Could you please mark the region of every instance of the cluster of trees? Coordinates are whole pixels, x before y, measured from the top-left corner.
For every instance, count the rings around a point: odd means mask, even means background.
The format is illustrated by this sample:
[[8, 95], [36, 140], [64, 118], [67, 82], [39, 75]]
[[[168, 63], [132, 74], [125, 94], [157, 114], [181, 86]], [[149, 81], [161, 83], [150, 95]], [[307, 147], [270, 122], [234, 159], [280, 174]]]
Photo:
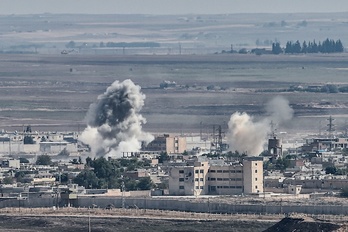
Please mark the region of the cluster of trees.
[[290, 157], [288, 156], [283, 158], [279, 158], [274, 162], [268, 161], [264, 162], [263, 166], [265, 170], [276, 170], [285, 171], [285, 169], [289, 167], [290, 163]]
[[51, 157], [49, 155], [43, 154], [44, 155], [40, 155], [37, 157], [36, 164], [37, 165], [51, 165], [52, 163]]
[[140, 161], [136, 159], [113, 159], [107, 160], [102, 157], [92, 160], [89, 156], [86, 160], [86, 164], [85, 170], [78, 174], [73, 181], [75, 183], [85, 187], [86, 188], [95, 188], [99, 189], [108, 188], [121, 188], [123, 181], [126, 190], [148, 190], [155, 186], [149, 177], [144, 177], [137, 180], [131, 179], [123, 175], [125, 172], [145, 167], [150, 166], [150, 162], [146, 161]]
[[293, 86], [292, 85], [288, 91], [293, 91], [310, 92], [314, 92], [331, 93], [347, 93], [348, 91], [348, 86], [339, 86], [332, 84], [328, 84], [323, 86], [314, 88], [312, 87], [308, 87], [304, 88], [304, 87]]
[[310, 41], [307, 42], [305, 41], [301, 44], [299, 40], [295, 42], [287, 41], [285, 49], [281, 48], [280, 44], [279, 42], [275, 43], [272, 44], [272, 53], [275, 54], [288, 53], [292, 54], [307, 53], [339, 53], [344, 51], [344, 47], [341, 41], [342, 40], [333, 41], [335, 40], [330, 39], [326, 39], [326, 40], [322, 42]]
[[348, 170], [346, 169], [338, 169], [337, 167], [333, 166], [329, 166], [325, 168], [325, 172], [326, 174], [339, 175], [346, 175], [348, 174]]

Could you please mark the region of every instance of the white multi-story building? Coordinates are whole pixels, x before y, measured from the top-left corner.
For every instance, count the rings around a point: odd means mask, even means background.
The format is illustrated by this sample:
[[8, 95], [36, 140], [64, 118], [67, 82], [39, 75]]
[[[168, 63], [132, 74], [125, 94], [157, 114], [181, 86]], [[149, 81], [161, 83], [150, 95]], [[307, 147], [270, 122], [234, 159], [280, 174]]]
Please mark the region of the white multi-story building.
[[174, 166], [169, 168], [169, 195], [204, 195], [208, 194], [215, 195], [225, 195], [244, 194], [263, 193], [263, 161], [262, 157], [245, 157], [241, 163], [225, 163], [223, 160], [197, 161], [192, 165], [184, 166]]

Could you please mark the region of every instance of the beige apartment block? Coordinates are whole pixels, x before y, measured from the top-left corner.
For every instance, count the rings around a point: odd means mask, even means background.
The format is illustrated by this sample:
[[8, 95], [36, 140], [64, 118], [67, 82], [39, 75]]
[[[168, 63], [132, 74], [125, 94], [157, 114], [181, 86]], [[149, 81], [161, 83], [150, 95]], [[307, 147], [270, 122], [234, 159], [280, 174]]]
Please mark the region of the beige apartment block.
[[208, 162], [197, 162], [192, 166], [171, 167], [169, 170], [169, 191], [171, 195], [204, 195], [209, 193], [206, 182], [207, 180], [207, 176], [209, 168]]
[[263, 193], [263, 162], [262, 157], [247, 157], [240, 163], [226, 163], [222, 160], [211, 160], [202, 162], [196, 161], [194, 165], [186, 166], [174, 166], [169, 169], [169, 195], [208, 195], [206, 194], [214, 195], [236, 195], [243, 194]]
[[146, 146], [146, 147], [142, 149], [148, 151], [152, 151], [167, 152], [168, 154], [177, 153], [182, 153], [187, 150], [186, 143], [186, 138], [184, 137], [178, 136], [174, 136], [167, 134], [165, 134], [161, 136], [156, 136], [154, 140]]
[[243, 177], [244, 191], [245, 194], [259, 193], [263, 193], [263, 161], [262, 157], [247, 157], [249, 158], [243, 160], [243, 167], [244, 173]]

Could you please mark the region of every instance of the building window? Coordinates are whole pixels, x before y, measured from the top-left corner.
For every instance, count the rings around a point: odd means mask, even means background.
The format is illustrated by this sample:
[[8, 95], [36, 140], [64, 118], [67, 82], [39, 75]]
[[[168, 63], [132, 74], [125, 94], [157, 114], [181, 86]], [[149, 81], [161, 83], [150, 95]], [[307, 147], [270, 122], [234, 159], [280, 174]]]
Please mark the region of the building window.
[[203, 178], [200, 178], [200, 181], [203, 181]]
[[211, 173], [215, 173], [217, 171], [215, 170], [210, 170]]
[[199, 189], [199, 186], [195, 186], [195, 189]]
[[200, 173], [204, 173], [204, 170], [200, 170]]
[[234, 170], [229, 171], [232, 173], [233, 173], [237, 172]]
[[209, 180], [213, 181], [216, 181], [216, 178], [212, 178]]
[[198, 181], [198, 178], [195, 178], [195, 181]]
[[184, 178], [179, 178], [179, 182], [183, 182], [184, 180]]
[[200, 189], [203, 189], [203, 186], [200, 186]]
[[179, 189], [184, 189], [184, 186], [179, 186]]
[[259, 179], [255, 178], [255, 182], [256, 181]]
[[255, 166], [257, 166], [257, 163], [255, 163]]
[[201, 166], [204, 166], [204, 164], [201, 164]]
[[217, 173], [222, 173], [222, 170], [217, 170]]
[[255, 170], [255, 173], [257, 173], [257, 170]]
[[222, 181], [222, 178], [217, 178], [217, 181]]
[[229, 173], [229, 170], [223, 170], [223, 173]]
[[255, 188], [256, 189], [259, 187], [256, 185]]
[[184, 170], [179, 170], [179, 173], [184, 173]]
[[198, 173], [198, 170], [195, 170], [195, 173]]

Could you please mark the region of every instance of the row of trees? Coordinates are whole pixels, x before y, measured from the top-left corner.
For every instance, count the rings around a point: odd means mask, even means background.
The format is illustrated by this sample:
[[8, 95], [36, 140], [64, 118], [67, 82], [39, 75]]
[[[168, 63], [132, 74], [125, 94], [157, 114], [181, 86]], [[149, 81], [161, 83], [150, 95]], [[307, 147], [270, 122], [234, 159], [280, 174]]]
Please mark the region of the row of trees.
[[326, 39], [326, 40], [322, 42], [310, 41], [307, 42], [305, 41], [301, 44], [299, 40], [295, 42], [288, 41], [285, 48], [281, 48], [280, 44], [279, 42], [275, 43], [272, 44], [272, 53], [275, 54], [287, 53], [289, 54], [310, 53], [339, 53], [344, 51], [344, 47], [341, 41], [342, 40], [333, 41], [335, 40], [330, 39]]
[[[109, 42], [103, 43], [105, 42], [100, 42], [99, 45], [99, 47], [142, 47], [160, 47], [160, 43], [154, 42]], [[70, 41], [64, 46], [69, 49], [79, 48], [94, 47], [98, 47], [98, 44], [94, 44], [90, 45], [86, 43], [82, 43], [78, 44], [76, 42], [72, 41]]]
[[308, 87], [296, 86], [292, 86], [288, 89], [284, 91], [289, 91], [291, 92], [296, 91], [303, 92], [307, 92], [326, 93], [348, 93], [348, 86], [339, 86], [332, 84], [326, 84], [328, 85]]

